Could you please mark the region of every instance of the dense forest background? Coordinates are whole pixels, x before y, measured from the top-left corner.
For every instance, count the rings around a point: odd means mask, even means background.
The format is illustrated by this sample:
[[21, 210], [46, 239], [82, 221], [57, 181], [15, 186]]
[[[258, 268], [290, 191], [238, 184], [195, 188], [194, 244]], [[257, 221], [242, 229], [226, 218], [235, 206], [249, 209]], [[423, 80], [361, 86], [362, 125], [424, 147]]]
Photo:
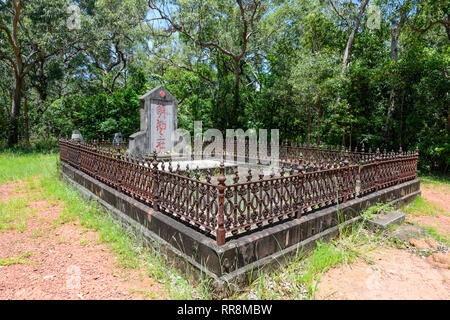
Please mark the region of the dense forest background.
[[85, 138], [111, 137], [118, 130], [126, 137], [139, 130], [139, 96], [161, 83], [179, 99], [179, 126], [193, 131], [193, 120], [203, 120], [203, 129], [214, 128], [279, 128], [282, 140], [345, 146], [353, 149], [364, 144], [366, 149], [411, 150], [420, 147], [420, 170], [447, 172], [450, 162], [449, 117], [450, 99], [450, 14], [448, 1], [338, 0], [247, 1], [219, 0], [146, 1], [142, 0], [0, 0], [0, 127], [0, 140], [5, 148], [20, 148], [55, 145], [58, 136], [69, 137], [73, 129], [79, 129]]

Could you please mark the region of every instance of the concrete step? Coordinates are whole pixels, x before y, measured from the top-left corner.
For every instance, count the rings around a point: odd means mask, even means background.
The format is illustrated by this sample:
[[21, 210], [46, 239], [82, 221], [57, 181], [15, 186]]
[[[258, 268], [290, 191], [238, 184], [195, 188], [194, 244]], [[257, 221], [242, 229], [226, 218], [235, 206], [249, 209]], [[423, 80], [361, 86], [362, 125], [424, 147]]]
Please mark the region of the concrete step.
[[397, 210], [398, 211], [391, 211], [383, 213], [376, 215], [376, 217], [372, 219], [367, 220], [369, 227], [372, 227], [378, 229], [386, 229], [392, 225], [396, 224], [400, 224], [404, 222], [405, 218], [405, 213], [402, 212]]

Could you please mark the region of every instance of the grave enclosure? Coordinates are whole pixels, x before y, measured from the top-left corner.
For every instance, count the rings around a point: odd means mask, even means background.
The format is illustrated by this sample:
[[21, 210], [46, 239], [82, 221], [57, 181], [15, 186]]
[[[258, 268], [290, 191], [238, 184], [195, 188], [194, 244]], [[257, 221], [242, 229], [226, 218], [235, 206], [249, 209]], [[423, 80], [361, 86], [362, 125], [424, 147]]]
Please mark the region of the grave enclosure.
[[243, 284], [248, 284], [249, 274], [255, 274], [258, 269], [277, 265], [286, 257], [304, 249], [313, 247], [317, 239], [335, 236], [340, 226], [358, 220], [360, 211], [379, 202], [391, 202], [397, 205], [408, 202], [420, 193], [417, 172], [418, 151], [377, 152], [356, 149], [352, 151], [341, 148], [312, 145], [294, 145], [285, 143], [279, 146], [280, 170], [266, 172], [257, 155], [250, 154], [248, 145], [245, 146], [245, 161], [252, 159], [255, 164], [249, 165], [238, 158], [237, 145], [231, 152], [232, 161], [225, 163], [217, 161], [204, 166], [191, 162], [185, 163], [167, 161], [163, 149], [159, 155], [147, 152], [163, 140], [166, 147], [171, 143], [157, 129], [163, 128], [157, 124], [162, 115], [161, 105], [166, 106], [166, 130], [176, 130], [176, 101], [165, 88], [158, 87], [142, 97], [141, 120], [141, 131], [131, 136], [129, 145], [105, 142], [60, 140], [60, 159], [62, 176], [86, 196], [95, 199], [125, 223], [134, 227], [151, 243], [162, 247], [169, 256], [178, 261], [181, 269], [192, 267], [213, 279], [212, 284], [218, 297], [224, 296]]

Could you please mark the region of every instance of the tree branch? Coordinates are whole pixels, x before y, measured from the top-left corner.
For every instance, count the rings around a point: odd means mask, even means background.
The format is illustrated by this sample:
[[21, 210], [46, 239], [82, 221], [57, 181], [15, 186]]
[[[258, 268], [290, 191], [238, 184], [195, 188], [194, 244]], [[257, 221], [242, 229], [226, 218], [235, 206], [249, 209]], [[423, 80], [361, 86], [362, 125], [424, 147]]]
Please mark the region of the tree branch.
[[335, 6], [333, 2], [333, 0], [329, 0], [330, 3], [334, 11], [340, 18], [346, 22], [347, 22], [347, 19], [342, 16], [339, 12]]
[[438, 21], [430, 22], [429, 24], [426, 28], [422, 29], [419, 29], [415, 28], [414, 23], [412, 26], [411, 24], [411, 29], [417, 32], [424, 33], [431, 29], [434, 25], [439, 24], [441, 24], [445, 26], [450, 26], [450, 21], [440, 20], [436, 20]]
[[231, 57], [236, 60], [237, 55], [236, 55], [232, 52], [224, 48], [217, 43], [213, 42], [203, 42], [197, 38], [193, 36], [190, 32], [186, 30], [183, 26], [176, 23], [167, 15], [163, 13], [161, 9], [154, 5], [152, 0], [149, 0], [148, 3], [150, 8], [157, 11], [160, 16], [162, 20], [169, 22], [172, 27], [177, 31], [181, 32], [182, 33], [191, 39], [194, 43], [203, 47], [214, 47], [218, 49], [218, 50]]
[[157, 58], [161, 60], [169, 63], [173, 66], [193, 73], [197, 75], [203, 79], [209, 82], [210, 84], [215, 85], [215, 82], [209, 78], [194, 70], [186, 66], [177, 64], [172, 60], [168, 58], [163, 57], [152, 51], [151, 53]]

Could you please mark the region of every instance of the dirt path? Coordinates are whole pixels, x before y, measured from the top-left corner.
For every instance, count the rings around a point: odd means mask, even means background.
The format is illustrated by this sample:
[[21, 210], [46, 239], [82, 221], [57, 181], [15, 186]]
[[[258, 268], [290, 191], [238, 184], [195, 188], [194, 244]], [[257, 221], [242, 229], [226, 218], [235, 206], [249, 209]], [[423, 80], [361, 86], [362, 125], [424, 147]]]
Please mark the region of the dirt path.
[[[163, 286], [146, 275], [145, 270], [125, 269], [116, 265], [117, 258], [107, 245], [99, 242], [98, 234], [83, 227], [76, 221], [69, 222], [64, 224], [58, 223], [58, 218], [63, 208], [43, 198], [36, 200], [36, 195], [32, 201], [28, 201], [26, 208], [26, 226], [23, 232], [13, 229], [0, 231], [0, 295], [0, 299], [165, 299], [167, 294]], [[22, 191], [16, 192], [17, 187], [24, 187], [24, 182], [0, 185], [0, 203], [5, 204], [12, 199], [19, 199], [25, 195]]]
[[[351, 264], [331, 269], [321, 277], [316, 294], [316, 299], [366, 299], [370, 300], [381, 299], [439, 299], [446, 300], [450, 299], [450, 251], [446, 248], [437, 250], [436, 242], [432, 239], [411, 239], [408, 245], [419, 250], [415, 253], [409, 250], [386, 247], [377, 249], [370, 253], [369, 258], [376, 264], [370, 265], [360, 258]], [[450, 188], [443, 186], [424, 185], [421, 189], [424, 200], [442, 209], [439, 214], [426, 211], [416, 215], [407, 215], [406, 221], [425, 226], [434, 227], [439, 234], [449, 237], [450, 233]], [[416, 254], [421, 250], [428, 250], [428, 256]]]
[[434, 204], [450, 213], [450, 187], [444, 186], [435, 186], [428, 184], [422, 184], [421, 189], [422, 197], [426, 200], [433, 204]]
[[444, 210], [443, 214], [433, 215], [410, 215], [406, 217], [406, 221], [414, 223], [421, 225], [428, 226], [435, 228], [438, 233], [445, 235], [450, 236], [450, 187], [443, 185], [438, 186], [434, 186], [430, 184], [423, 184], [421, 187], [421, 191], [423, 199], [428, 202]]
[[433, 265], [430, 260], [413, 254], [408, 251], [391, 248], [382, 248], [371, 253], [370, 257], [375, 261], [375, 265], [369, 265], [360, 259], [349, 265], [332, 269], [323, 276], [319, 285], [319, 289], [316, 294], [316, 299], [363, 300], [394, 299], [412, 299], [416, 300], [433, 299], [441, 299], [446, 300], [450, 299], [450, 269], [442, 268]]

